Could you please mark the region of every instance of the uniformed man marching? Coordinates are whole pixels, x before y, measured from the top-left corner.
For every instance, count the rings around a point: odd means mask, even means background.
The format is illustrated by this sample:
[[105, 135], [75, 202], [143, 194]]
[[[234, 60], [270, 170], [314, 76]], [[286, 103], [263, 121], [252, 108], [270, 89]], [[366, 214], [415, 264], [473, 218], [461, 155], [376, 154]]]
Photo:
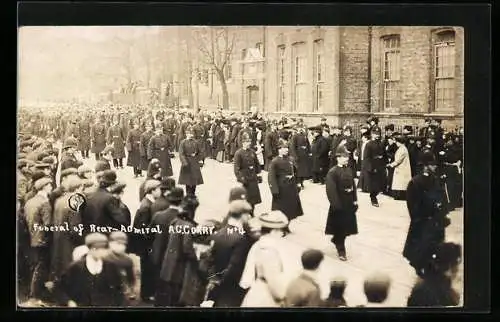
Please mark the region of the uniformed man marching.
[[269, 166], [268, 178], [268, 182], [272, 195], [272, 210], [280, 210], [285, 214], [289, 221], [303, 215], [303, 211], [299, 194], [300, 188], [295, 175], [296, 169], [292, 159], [288, 156], [288, 142], [280, 138], [278, 157], [274, 158]]
[[92, 126], [90, 131], [91, 141], [91, 152], [95, 154], [95, 160], [99, 160], [101, 152], [105, 149], [106, 145], [106, 130], [105, 119], [104, 115], [101, 115], [97, 123]]
[[152, 129], [152, 125], [150, 121], [146, 121], [144, 125], [146, 131], [142, 133], [140, 137], [140, 147], [139, 145], [140, 153], [140, 158], [141, 162], [140, 163], [141, 175], [143, 171], [147, 171], [149, 166], [150, 159], [148, 159], [148, 156], [147, 151], [149, 142], [154, 133]]
[[380, 140], [380, 129], [378, 126], [374, 126], [371, 130], [371, 140], [366, 145], [364, 153], [364, 158], [363, 162], [365, 162], [367, 174], [367, 185], [370, 195], [372, 206], [379, 207], [377, 196], [384, 188], [386, 171], [384, 156], [384, 147]]
[[133, 172], [135, 177], [142, 175], [141, 167], [141, 152], [140, 154], [141, 134], [138, 121], [133, 123], [133, 129], [129, 131], [126, 143], [126, 147], [128, 151], [127, 166], [133, 167]]
[[108, 145], [112, 145], [114, 149], [112, 154], [113, 160], [113, 164], [115, 168], [123, 168], [123, 158], [125, 158], [125, 145], [126, 137], [124, 132], [122, 128], [119, 123], [118, 117], [116, 117], [112, 126], [108, 130], [107, 139]]
[[161, 170], [161, 178], [170, 177], [174, 174], [173, 173], [171, 162], [171, 154], [173, 150], [173, 145], [168, 137], [163, 132], [163, 125], [158, 122], [155, 126], [155, 134], [151, 138], [148, 144], [148, 148], [147, 152], [149, 161], [154, 158], [160, 160]]
[[178, 183], [186, 186], [186, 195], [195, 196], [196, 186], [203, 184], [203, 179], [201, 171], [201, 167], [203, 166], [203, 159], [202, 150], [193, 137], [193, 129], [189, 127], [185, 130], [186, 138], [179, 144], [179, 157], [181, 164], [181, 166]]
[[356, 212], [358, 208], [357, 201], [357, 195], [356, 188], [352, 171], [348, 166], [350, 153], [345, 146], [339, 146], [336, 153], [337, 161], [337, 165], [330, 169], [326, 177], [326, 192], [330, 205], [325, 231], [326, 235], [333, 235], [332, 240], [337, 250], [339, 258], [343, 261], [347, 261], [345, 245], [346, 236], [358, 234]]
[[247, 194], [246, 199], [251, 205], [253, 210], [256, 204], [262, 203], [259, 187], [259, 182], [261, 178], [257, 175], [260, 173], [260, 165], [256, 153], [250, 148], [252, 139], [247, 135], [243, 135], [241, 140], [242, 144], [242, 148], [236, 151], [234, 158], [234, 171], [237, 181], [241, 183], [246, 190]]

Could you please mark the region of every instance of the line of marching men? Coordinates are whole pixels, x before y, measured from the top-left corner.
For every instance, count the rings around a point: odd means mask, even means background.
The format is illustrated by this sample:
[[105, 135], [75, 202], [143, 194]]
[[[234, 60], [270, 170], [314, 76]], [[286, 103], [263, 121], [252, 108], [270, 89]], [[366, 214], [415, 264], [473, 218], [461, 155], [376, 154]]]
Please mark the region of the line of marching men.
[[[183, 262], [180, 269], [175, 261], [171, 255], [165, 266], [158, 264], [162, 256], [157, 254], [168, 254], [167, 248], [170, 241], [166, 242], [165, 231], [169, 226], [164, 223], [178, 218], [177, 214], [181, 214], [179, 227], [187, 227], [194, 225], [194, 211], [196, 207], [195, 186], [202, 183], [201, 172], [198, 178], [193, 179], [191, 167], [195, 168], [197, 174], [203, 164], [203, 160], [207, 149], [199, 138], [194, 139], [194, 126], [186, 121], [184, 132], [188, 140], [181, 139], [178, 143], [170, 143], [172, 141], [176, 142], [175, 137], [164, 133], [166, 126], [162, 126], [161, 118], [156, 117], [155, 132], [146, 144], [141, 144], [139, 135], [139, 148], [138, 159], [144, 162], [144, 158], [149, 161], [147, 179], [140, 190], [141, 206], [134, 220], [133, 226], [138, 229], [151, 226], [154, 221], [153, 216], [163, 224], [164, 230], [160, 239], [153, 238], [147, 234], [135, 234], [130, 240], [129, 250], [138, 254], [141, 259], [141, 296], [143, 301], [150, 301], [154, 299], [156, 305], [161, 306], [195, 305], [199, 299], [201, 290], [206, 289], [203, 285], [203, 279], [197, 280], [196, 274], [192, 276], [186, 273], [190, 266]], [[25, 197], [21, 199], [24, 204], [24, 216], [26, 220], [36, 218], [39, 226], [57, 225], [55, 218], [59, 217], [59, 224], [72, 220], [71, 227], [77, 226], [78, 218], [86, 231], [90, 231], [90, 225], [93, 224], [99, 227], [118, 227], [122, 225], [126, 226], [130, 224], [130, 213], [124, 204], [119, 201], [125, 185], [116, 181], [116, 173], [109, 170], [111, 160], [116, 168], [120, 166], [119, 156], [115, 151], [117, 146], [115, 140], [99, 154], [95, 156], [100, 159], [93, 175], [91, 169], [84, 168], [74, 155], [74, 150], [78, 148], [77, 141], [71, 135], [64, 143], [60, 159], [60, 183], [55, 192], [51, 190], [56, 180], [54, 173], [54, 162], [49, 162], [49, 158], [55, 162], [54, 155], [57, 151], [51, 146], [52, 136], [49, 135], [48, 140], [34, 140], [30, 138], [21, 142], [21, 149], [26, 155], [20, 155], [21, 159], [19, 171], [27, 176], [31, 176], [32, 185], [21, 194]], [[245, 218], [242, 213], [252, 213], [254, 204], [260, 203], [260, 193], [254, 189], [260, 181], [258, 176], [254, 176], [253, 173], [258, 173], [263, 165], [268, 171], [270, 188], [273, 195], [273, 209], [281, 212], [272, 212], [268, 216], [259, 216], [259, 224], [270, 229], [260, 229], [261, 233], [271, 233], [273, 246], [275, 242], [275, 238], [287, 231], [287, 223], [293, 218], [302, 214], [298, 193], [303, 185], [302, 179], [308, 179], [307, 175], [299, 175], [299, 154], [293, 149], [301, 148], [305, 145], [307, 150], [307, 138], [304, 127], [297, 125], [297, 132], [285, 124], [277, 124], [274, 133], [278, 134], [277, 147], [277, 155], [272, 157], [270, 161], [266, 163], [265, 158], [256, 157], [258, 149], [255, 144], [255, 132], [250, 125], [257, 122], [244, 121], [242, 127], [237, 133], [237, 137], [241, 145], [231, 156], [234, 162], [236, 179], [246, 188], [243, 193], [236, 193], [249, 201], [250, 208], [245, 208], [241, 210], [232, 210], [226, 225], [237, 228], [246, 226], [249, 238], [246, 245], [251, 244], [255, 231], [248, 227], [248, 221], [242, 220], [245, 225], [235, 219]], [[124, 305], [113, 301], [124, 300], [121, 291], [116, 294], [100, 294], [101, 289], [93, 290], [78, 284], [77, 280], [82, 279], [88, 281], [89, 276], [81, 276], [88, 271], [92, 271], [92, 257], [98, 264], [100, 257], [111, 255], [126, 258], [115, 254], [123, 254], [124, 244], [130, 239], [122, 234], [108, 234], [109, 238], [104, 239], [101, 235], [90, 234], [83, 240], [89, 249], [85, 270], [81, 261], [76, 271], [65, 275], [60, 273], [52, 273], [53, 268], [47, 269], [59, 261], [60, 255], [53, 255], [57, 247], [53, 246], [54, 240], [60, 240], [62, 236], [73, 236], [71, 241], [67, 243], [74, 246], [82, 243], [83, 234], [68, 234], [64, 231], [48, 233], [42, 229], [35, 229], [33, 222], [29, 222], [25, 225], [29, 229], [30, 240], [30, 257], [35, 258], [31, 288], [32, 297], [40, 298], [47, 288], [52, 290], [62, 299], [68, 298], [68, 292], [72, 300], [67, 301], [67, 305]], [[335, 149], [334, 158], [330, 154], [329, 159], [335, 159], [337, 167], [333, 167], [324, 175], [324, 168], [320, 166], [316, 171], [312, 171], [318, 183], [325, 182], [327, 193], [331, 204], [329, 218], [334, 223], [327, 223], [327, 234], [334, 234], [332, 239], [339, 252], [339, 257], [345, 260], [345, 249], [344, 242], [347, 235], [354, 233], [346, 221], [345, 210], [338, 208], [343, 203], [347, 204], [340, 193], [355, 197], [355, 187], [339, 187], [338, 183], [344, 184], [354, 178], [356, 169], [352, 164], [353, 154], [348, 148], [349, 128], [345, 127], [340, 146]], [[233, 280], [232, 287], [227, 291], [220, 284], [220, 275], [225, 276], [224, 269], [211, 272], [214, 264], [203, 262], [201, 258], [218, 258], [212, 253], [213, 245], [204, 256], [192, 256], [190, 260], [199, 259], [198, 266], [205, 266], [206, 275], [213, 277], [204, 279], [212, 281], [208, 289], [212, 291], [204, 297], [217, 299], [233, 292], [245, 290]], [[169, 171], [170, 149], [160, 144], [156, 145], [156, 141], [160, 142], [164, 139], [179, 150], [182, 166], [179, 184], [185, 184], [187, 195], [184, 199], [180, 190], [171, 188], [173, 184], [165, 178], [171, 176], [171, 164]], [[436, 161], [428, 155], [435, 156], [431, 149], [433, 142], [437, 141], [435, 132], [439, 131], [437, 127], [429, 126], [429, 139], [425, 142], [427, 149], [423, 152], [422, 159], [419, 165], [422, 169], [418, 171], [425, 174], [431, 163]], [[81, 191], [90, 196], [79, 217], [68, 206], [70, 194], [76, 191]], [[326, 126], [321, 126], [311, 129], [315, 134], [310, 153], [304, 154], [306, 161], [314, 163], [315, 144], [328, 138]], [[157, 203], [157, 199], [164, 200], [163, 205], [170, 204], [166, 210], [172, 208], [173, 199], [178, 202], [176, 216], [171, 215], [155, 216], [159, 212], [151, 210], [152, 206]], [[243, 301], [242, 306], [258, 306], [263, 304], [252, 303], [252, 298], [262, 298], [249, 291], [244, 297], [233, 295], [228, 297]], [[376, 127], [377, 120], [372, 118], [370, 131], [371, 141], [379, 145], [380, 131]], [[384, 167], [379, 168], [365, 172], [372, 176], [386, 172]], [[163, 240], [163, 246], [158, 246], [155, 251], [149, 246], [157, 240]], [[59, 209], [64, 209], [63, 215], [56, 216], [55, 201], [59, 201]], [[402, 141], [399, 135], [394, 135], [395, 141], [400, 143], [398, 150], [409, 141]], [[129, 158], [133, 148], [129, 139], [122, 145], [129, 149]], [[66, 247], [66, 265], [72, 261], [69, 255], [71, 247]], [[178, 245], [171, 251], [178, 254], [180, 241], [176, 240], [172, 245]], [[226, 249], [221, 254], [220, 261], [229, 260], [227, 255], [222, 255], [230, 250]], [[200, 283], [200, 287], [189, 288], [185, 283]], [[183, 180], [182, 169], [189, 169], [187, 179]], [[118, 285], [123, 285], [115, 280], [117, 284], [110, 288], [113, 290], [123, 290]], [[172, 234], [172, 239], [183, 238], [184, 234]], [[384, 152], [379, 150], [380, 155], [374, 154], [375, 159], [382, 159]], [[246, 288], [247, 289], [259, 289], [258, 283]], [[224, 305], [224, 300], [219, 299], [214, 302], [218, 305]], [[90, 286], [101, 283], [91, 278]], [[266, 133], [265, 138], [274, 136], [272, 129], [270, 132]], [[43, 277], [47, 271], [49, 272], [48, 284]], [[112, 252], [102, 250], [108, 243]], [[188, 293], [191, 289], [198, 290], [195, 295]], [[130, 261], [123, 260], [125, 266], [130, 267]], [[419, 267], [417, 273], [422, 274], [423, 267]], [[29, 174], [28, 169], [36, 169], [34, 173]], [[188, 251], [194, 251], [196, 255], [196, 249], [188, 247]], [[246, 259], [246, 263], [252, 263], [251, 257]], [[53, 215], [49, 216], [48, 209], [52, 209]], [[259, 239], [264, 245], [267, 238]], [[67, 282], [59, 281], [64, 275]], [[150, 252], [156, 254], [156, 263], [153, 257]], [[162, 162], [162, 155], [169, 163]], [[437, 154], [438, 157], [443, 155], [440, 150]], [[23, 176], [19, 176], [21, 183], [27, 180], [22, 180]], [[350, 203], [357, 207], [354, 199]], [[111, 132], [108, 128], [108, 142]], [[129, 273], [129, 287], [132, 279]], [[48, 202], [43, 198], [45, 194], [48, 198]], [[152, 162], [153, 156], [159, 157]], [[305, 138], [301, 144], [300, 137]], [[175, 266], [167, 269], [169, 264]], [[97, 294], [91, 295], [93, 291], [97, 291]], [[415, 138], [416, 146], [419, 138]], [[362, 151], [366, 151], [367, 143]], [[348, 212], [356, 212], [354, 208]], [[245, 263], [244, 258], [239, 265]], [[100, 271], [97, 263], [96, 271]], [[169, 153], [160, 154], [165, 150]], [[78, 181], [77, 177], [85, 179]], [[163, 182], [154, 178], [159, 179], [164, 178]], [[221, 233], [224, 239], [229, 239]], [[152, 154], [153, 150], [159, 154]], [[127, 139], [132, 136], [127, 134]], [[361, 177], [364, 171], [360, 171]], [[19, 187], [25, 187], [24, 183]], [[433, 254], [437, 248], [433, 248]], [[125, 268], [125, 272], [131, 270]], [[289, 150], [294, 152], [288, 154]], [[119, 124], [115, 122], [117, 128]], [[114, 140], [114, 135], [110, 136]], [[385, 180], [383, 176], [380, 180]], [[341, 189], [334, 193], [336, 189]], [[157, 139], [153, 140], [154, 135]], [[158, 275], [162, 276], [157, 279]]]

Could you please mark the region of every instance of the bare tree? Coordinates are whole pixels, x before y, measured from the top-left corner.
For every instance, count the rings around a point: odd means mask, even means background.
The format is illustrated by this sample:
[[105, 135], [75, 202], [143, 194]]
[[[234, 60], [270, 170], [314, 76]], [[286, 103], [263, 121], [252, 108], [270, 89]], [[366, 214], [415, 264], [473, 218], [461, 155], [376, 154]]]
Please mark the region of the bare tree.
[[194, 31], [194, 37], [203, 62], [214, 70], [216, 74], [220, 84], [222, 92], [222, 104], [224, 109], [229, 109], [229, 96], [224, 72], [232, 53], [235, 42], [236, 32], [230, 32], [229, 27], [201, 27]]

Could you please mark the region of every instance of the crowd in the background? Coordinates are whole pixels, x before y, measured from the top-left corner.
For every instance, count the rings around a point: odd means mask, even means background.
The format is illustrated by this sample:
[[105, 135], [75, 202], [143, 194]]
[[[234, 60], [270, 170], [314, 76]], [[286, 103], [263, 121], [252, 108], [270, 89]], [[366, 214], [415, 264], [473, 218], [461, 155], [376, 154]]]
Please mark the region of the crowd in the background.
[[[330, 207], [324, 234], [331, 235], [340, 260], [347, 260], [345, 237], [357, 233], [357, 193], [368, 193], [373, 207], [381, 207], [377, 196], [381, 193], [406, 202], [411, 221], [403, 255], [415, 269], [419, 279], [408, 299], [408, 306], [457, 305], [460, 299], [451, 286], [461, 257], [460, 246], [445, 242], [444, 232], [449, 223], [447, 213], [462, 206], [463, 134], [461, 130], [445, 132], [439, 119], [427, 120], [416, 134], [414, 126], [404, 126], [399, 134], [393, 124], [385, 124], [383, 134], [377, 117], [371, 117], [358, 130], [351, 125], [329, 126], [325, 117], [318, 126], [307, 126], [302, 119], [287, 118], [273, 119], [258, 113], [238, 115], [221, 111], [192, 113], [188, 111], [149, 108], [144, 106], [116, 106], [84, 109], [75, 113], [74, 107], [33, 111], [19, 110], [18, 192], [19, 246], [18, 267], [20, 290], [34, 305], [97, 306], [123, 306], [150, 303], [155, 306], [240, 306], [245, 307], [348, 306], [343, 295], [347, 281], [339, 277], [328, 283], [321, 281], [324, 253], [313, 249], [305, 251], [300, 259], [289, 259], [284, 236], [289, 232], [289, 222], [303, 214], [300, 193], [307, 179], [324, 186]], [[202, 171], [206, 158], [234, 164], [235, 179], [242, 185], [229, 191], [229, 212], [223, 221], [196, 223], [195, 216], [199, 203], [195, 188], [203, 183]], [[136, 177], [146, 176], [138, 192], [140, 206], [133, 215], [122, 199], [126, 183], [119, 179], [116, 170], [130, 167]], [[364, 289], [369, 306], [384, 305], [392, 279], [381, 273], [366, 278]], [[265, 171], [272, 198], [272, 210], [263, 214], [254, 214], [255, 205], [262, 203], [259, 186]], [[172, 161], [177, 156], [181, 164], [178, 178], [173, 178]], [[140, 274], [131, 258], [128, 254], [139, 256]], [[91, 159], [96, 161], [92, 168], [86, 163]]]

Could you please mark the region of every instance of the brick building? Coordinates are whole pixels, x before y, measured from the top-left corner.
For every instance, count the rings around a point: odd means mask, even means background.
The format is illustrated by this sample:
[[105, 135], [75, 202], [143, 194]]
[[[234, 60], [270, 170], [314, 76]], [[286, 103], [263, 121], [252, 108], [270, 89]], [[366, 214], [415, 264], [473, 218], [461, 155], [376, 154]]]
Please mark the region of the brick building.
[[[364, 121], [368, 115], [379, 115], [381, 125], [387, 123], [420, 125], [424, 117], [438, 116], [443, 119], [445, 127], [459, 125], [463, 123], [464, 89], [463, 28], [447, 27], [270, 27], [238, 27], [237, 41], [225, 71], [229, 94], [230, 108], [237, 111], [256, 110], [276, 115], [280, 114], [302, 116], [310, 123], [316, 123], [321, 115], [327, 116], [330, 124], [358, 123]], [[197, 92], [200, 107], [221, 105], [220, 86], [208, 67], [203, 67]]]

